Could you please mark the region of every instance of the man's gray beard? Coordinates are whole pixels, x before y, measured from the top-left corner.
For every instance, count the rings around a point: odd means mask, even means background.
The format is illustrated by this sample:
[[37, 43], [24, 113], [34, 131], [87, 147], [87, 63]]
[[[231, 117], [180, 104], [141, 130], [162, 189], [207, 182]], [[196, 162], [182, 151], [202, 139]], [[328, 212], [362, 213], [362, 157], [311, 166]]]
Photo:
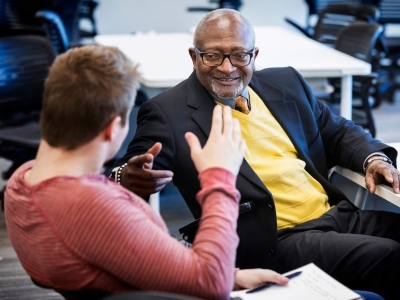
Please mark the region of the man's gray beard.
[[221, 99], [229, 99], [234, 98], [239, 95], [240, 95], [244, 88], [243, 83], [242, 79], [239, 84], [236, 88], [233, 95], [228, 95], [224, 94], [222, 89], [221, 86], [215, 83], [215, 80], [212, 80], [211, 86], [212, 88], [212, 92]]

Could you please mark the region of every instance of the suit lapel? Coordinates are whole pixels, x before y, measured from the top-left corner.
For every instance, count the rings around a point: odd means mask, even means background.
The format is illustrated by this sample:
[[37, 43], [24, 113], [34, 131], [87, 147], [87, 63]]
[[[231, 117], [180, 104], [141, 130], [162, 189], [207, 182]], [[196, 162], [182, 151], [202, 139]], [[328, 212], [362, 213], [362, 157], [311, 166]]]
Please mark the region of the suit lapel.
[[215, 106], [215, 102], [212, 97], [205, 88], [201, 85], [194, 71], [188, 79], [187, 88], [187, 98], [188, 96], [187, 102], [188, 106], [194, 108], [195, 110], [192, 114], [192, 119], [196, 122], [203, 132], [207, 138], [211, 130], [212, 116], [213, 110]]

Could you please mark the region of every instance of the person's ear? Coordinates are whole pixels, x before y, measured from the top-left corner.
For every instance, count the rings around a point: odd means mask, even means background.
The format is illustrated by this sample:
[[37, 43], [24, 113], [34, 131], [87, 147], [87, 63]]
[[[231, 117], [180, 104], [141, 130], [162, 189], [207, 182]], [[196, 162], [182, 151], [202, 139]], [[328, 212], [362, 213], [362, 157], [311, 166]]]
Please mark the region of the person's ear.
[[192, 60], [193, 66], [193, 70], [197, 69], [196, 68], [196, 65], [197, 57], [196, 53], [193, 47], [190, 47], [188, 51], [189, 51], [189, 54]]
[[122, 121], [121, 117], [119, 116], [115, 116], [106, 127], [103, 132], [104, 133], [104, 137], [106, 141], [113, 141], [119, 133], [122, 127], [121, 121]]
[[258, 55], [259, 51], [259, 48], [257, 47], [255, 47], [254, 54], [254, 61]]

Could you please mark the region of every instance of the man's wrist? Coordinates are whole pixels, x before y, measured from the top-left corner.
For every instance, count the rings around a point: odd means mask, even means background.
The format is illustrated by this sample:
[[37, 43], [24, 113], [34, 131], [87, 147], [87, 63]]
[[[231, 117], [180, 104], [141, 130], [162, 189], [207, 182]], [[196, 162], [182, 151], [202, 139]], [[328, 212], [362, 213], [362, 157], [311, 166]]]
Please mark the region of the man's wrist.
[[121, 184], [121, 179], [123, 170], [124, 170], [127, 165], [127, 163], [124, 163], [123, 165], [116, 167], [113, 169], [109, 177], [111, 179], [115, 179], [113, 180], [119, 184]]
[[363, 169], [365, 175], [368, 168], [368, 166], [374, 161], [378, 161], [376, 160], [383, 161], [392, 165], [393, 163], [390, 159], [390, 158], [385, 155], [378, 154], [374, 154], [376, 155], [371, 156], [366, 160], [364, 164]]

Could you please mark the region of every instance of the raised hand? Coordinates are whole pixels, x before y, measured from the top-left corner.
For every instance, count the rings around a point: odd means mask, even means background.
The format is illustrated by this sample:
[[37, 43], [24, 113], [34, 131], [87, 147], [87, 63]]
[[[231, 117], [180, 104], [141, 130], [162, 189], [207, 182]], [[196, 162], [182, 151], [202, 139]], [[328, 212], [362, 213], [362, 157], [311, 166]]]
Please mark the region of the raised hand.
[[209, 168], [217, 167], [226, 169], [236, 175], [238, 172], [243, 160], [243, 156], [246, 148], [245, 143], [241, 136], [240, 126], [238, 120], [232, 118], [231, 108], [227, 106], [223, 108], [216, 104], [213, 114], [211, 131], [208, 139], [204, 147], [202, 149], [198, 139], [194, 134], [189, 132], [184, 135], [191, 151], [191, 156], [196, 168], [199, 173]]

